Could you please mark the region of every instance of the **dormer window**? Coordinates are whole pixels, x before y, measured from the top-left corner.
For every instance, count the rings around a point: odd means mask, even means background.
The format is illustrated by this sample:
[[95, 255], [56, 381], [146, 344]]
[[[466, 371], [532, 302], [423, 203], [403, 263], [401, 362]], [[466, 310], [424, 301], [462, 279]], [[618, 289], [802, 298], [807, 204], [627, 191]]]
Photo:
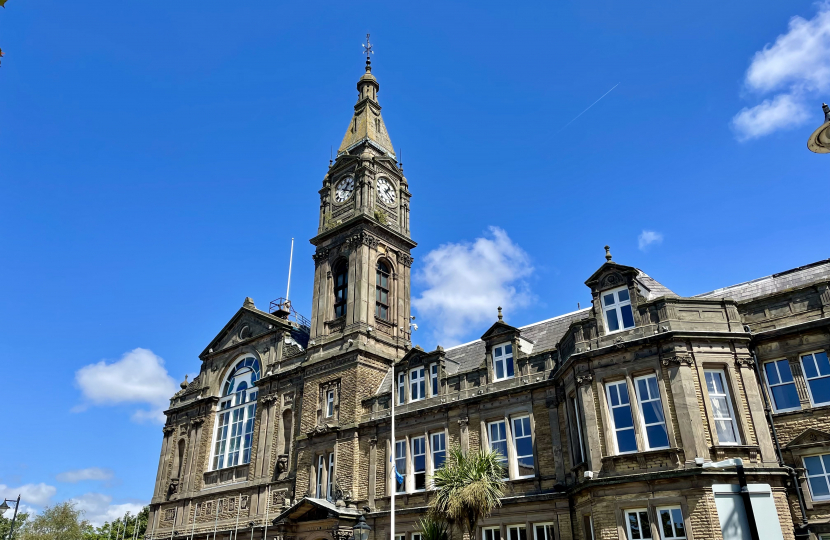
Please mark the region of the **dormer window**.
[[498, 381], [514, 377], [514, 372], [513, 349], [512, 344], [505, 344], [494, 347], [493, 352], [493, 362], [494, 380]]
[[623, 287], [601, 293], [601, 298], [606, 327], [606, 334], [624, 330], [635, 326], [628, 288]]

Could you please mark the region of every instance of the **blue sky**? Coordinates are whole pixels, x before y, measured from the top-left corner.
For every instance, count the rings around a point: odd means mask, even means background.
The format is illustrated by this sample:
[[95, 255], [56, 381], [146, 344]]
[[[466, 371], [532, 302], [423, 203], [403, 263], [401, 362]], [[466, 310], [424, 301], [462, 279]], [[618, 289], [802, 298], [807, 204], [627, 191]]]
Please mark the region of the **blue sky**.
[[[362, 65], [361, 44], [371, 31], [385, 123], [401, 154], [411, 189], [418, 331], [413, 340], [427, 348], [475, 339], [496, 319], [496, 305], [504, 304], [506, 321], [517, 326], [572, 311], [591, 300], [583, 282], [603, 261], [603, 246], [610, 243], [615, 261], [640, 268], [682, 295], [696, 294], [829, 257], [825, 206], [830, 158], [807, 152], [806, 138], [823, 121], [820, 104], [830, 98], [830, 7], [809, 1], [654, 2], [421, 2], [415, 3], [269, 2], [71, 2], [10, 0], [0, 12], [0, 197], [3, 363], [4, 413], [0, 495], [22, 494], [31, 509], [73, 497], [95, 522], [136, 507], [151, 496], [162, 433], [156, 418], [166, 395], [199, 366], [197, 355], [250, 295], [260, 307], [284, 294], [290, 238], [297, 238], [292, 295], [296, 308], [309, 315], [313, 265], [309, 240], [316, 232], [319, 189], [333, 145], [337, 149], [350, 118]], [[442, 283], [468, 284], [459, 303]], [[571, 121], [615, 85], [619, 85], [575, 121]]]

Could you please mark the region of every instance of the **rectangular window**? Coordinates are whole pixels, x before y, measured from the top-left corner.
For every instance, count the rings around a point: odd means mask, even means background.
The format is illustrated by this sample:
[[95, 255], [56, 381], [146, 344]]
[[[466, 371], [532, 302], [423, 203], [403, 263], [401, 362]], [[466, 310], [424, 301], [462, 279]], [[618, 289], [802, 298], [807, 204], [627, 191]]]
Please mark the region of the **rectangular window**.
[[823, 454], [814, 456], [804, 457], [803, 459], [807, 474], [808, 482], [813, 500], [826, 500], [830, 499], [830, 454]]
[[661, 540], [685, 540], [687, 537], [681, 509], [680, 507], [664, 507], [662, 508], [657, 508], [658, 527], [660, 531]]
[[705, 375], [706, 383], [712, 409], [713, 417], [716, 427], [719, 444], [726, 445], [734, 445], [739, 444], [738, 428], [734, 412], [724, 371], [720, 370], [706, 370]]
[[769, 390], [772, 397], [773, 405], [776, 412], [781, 412], [792, 411], [801, 409], [800, 403], [788, 359], [783, 359], [764, 363], [764, 370]]
[[652, 374], [634, 379], [641, 419], [644, 429], [647, 449], [669, 448], [667, 428], [656, 376]]
[[325, 459], [324, 455], [319, 455], [318, 457], [317, 478], [316, 487], [316, 491], [315, 498], [322, 498], [323, 490], [323, 473], [325, 465]]
[[518, 477], [524, 477], [533, 476], [534, 472], [534, 462], [532, 436], [530, 426], [530, 418], [527, 416], [512, 419], [513, 434], [514, 446], [518, 468]]
[[652, 535], [648, 515], [647, 509], [639, 509], [637, 510], [629, 510], [625, 512], [626, 516], [626, 525], [629, 540], [637, 540], [652, 539]]
[[242, 442], [243, 423], [245, 408], [237, 408], [231, 411], [231, 432], [227, 466], [234, 466], [238, 464]]
[[411, 535], [411, 540], [422, 540], [422, 534], [413, 532]]
[[802, 355], [801, 360], [806, 378], [811, 402], [814, 406], [823, 405], [830, 403], [830, 365], [826, 352], [817, 352], [812, 354]]
[[556, 540], [553, 532], [553, 523], [533, 523], [534, 536], [534, 540]]
[[433, 471], [437, 470], [443, 465], [446, 459], [446, 448], [445, 433], [441, 432], [442, 433], [435, 433], [431, 435], [431, 447]]
[[330, 453], [328, 457], [328, 464], [327, 487], [327, 500], [333, 500], [333, 489], [335, 472], [334, 453]]
[[326, 393], [326, 417], [332, 417], [334, 412], [335, 390], [330, 388]]
[[396, 492], [400, 493], [405, 492], [406, 462], [406, 440], [396, 441], [395, 456], [395, 466], [398, 473], [404, 478], [404, 482], [396, 482]]
[[488, 527], [482, 529], [483, 535], [483, 540], [501, 540], [501, 527]]
[[572, 433], [571, 435], [572, 441], [573, 460], [572, 467], [584, 461], [584, 453], [583, 438], [580, 420], [577, 400], [575, 396], [570, 398], [571, 409], [569, 412], [571, 416], [571, 425]]
[[421, 436], [422, 437], [415, 437], [411, 439], [412, 449], [412, 460], [413, 470], [414, 490], [417, 491], [423, 491], [426, 486], [426, 460], [425, 437]]
[[611, 426], [615, 434], [617, 453], [620, 454], [628, 453], [637, 451], [637, 445], [627, 385], [625, 380], [617, 382], [606, 384], [607, 396], [611, 419]]
[[410, 401], [412, 402], [424, 399], [425, 397], [425, 386], [424, 369], [422, 366], [421, 368], [417, 368], [410, 371]]
[[[229, 410], [225, 412], [220, 412], [218, 416], [215, 440], [213, 470], [222, 469], [225, 465], [224, 461], [227, 441], [230, 414]], [[220, 410], [229, 408], [231, 404], [231, 400], [227, 400], [220, 405]]]
[[634, 327], [634, 321], [629, 292], [629, 290], [624, 287], [602, 293], [602, 304], [606, 326], [606, 333], [611, 333]]
[[593, 517], [589, 514], [583, 516], [583, 524], [584, 532], [586, 540], [594, 540], [595, 537], [593, 527], [592, 518]]
[[247, 413], [245, 421], [243, 440], [242, 464], [250, 462], [254, 426], [256, 406], [256, 402], [247, 405]]
[[493, 348], [493, 362], [494, 380], [498, 381], [501, 380], [511, 378], [514, 376], [514, 368], [512, 344], [507, 344], [499, 346]]
[[527, 540], [526, 527], [523, 525], [508, 526], [508, 540]]
[[489, 445], [491, 451], [499, 452], [501, 457], [501, 461], [505, 469], [505, 477], [508, 477], [507, 469], [508, 463], [508, 455], [506, 435], [506, 428], [504, 420], [500, 421], [492, 422], [488, 424]]
[[433, 397], [439, 395], [439, 391], [438, 364], [432, 364], [430, 367], [431, 394]]
[[406, 376], [404, 372], [398, 374], [398, 391], [397, 389], [398, 397], [398, 404], [405, 404], [405, 380]]

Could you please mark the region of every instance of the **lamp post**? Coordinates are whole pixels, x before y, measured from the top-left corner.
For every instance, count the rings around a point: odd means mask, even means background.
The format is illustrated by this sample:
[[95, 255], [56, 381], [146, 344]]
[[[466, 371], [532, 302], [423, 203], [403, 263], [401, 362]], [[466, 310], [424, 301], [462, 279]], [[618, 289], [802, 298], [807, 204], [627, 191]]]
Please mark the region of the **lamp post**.
[[16, 517], [18, 511], [20, 499], [20, 494], [16, 500], [12, 499], [4, 499], [3, 503], [0, 506], [0, 514], [4, 513], [4, 512], [10, 508], [6, 502], [16, 501], [15, 509], [11, 523], [9, 532], [7, 536], [8, 540], [12, 539]]
[[369, 532], [371, 528], [367, 523], [363, 515], [361, 515], [357, 522], [353, 527], [353, 540], [368, 540]]
[[824, 102], [822, 106], [825, 117], [825, 123], [820, 126], [810, 137], [807, 144], [809, 150], [815, 153], [830, 153], [830, 107]]

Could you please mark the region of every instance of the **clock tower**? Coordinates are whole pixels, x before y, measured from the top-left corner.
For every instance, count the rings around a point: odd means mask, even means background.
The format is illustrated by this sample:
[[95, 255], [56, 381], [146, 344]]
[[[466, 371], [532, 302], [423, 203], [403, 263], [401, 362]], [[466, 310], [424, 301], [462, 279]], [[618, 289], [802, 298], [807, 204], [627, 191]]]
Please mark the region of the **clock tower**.
[[411, 249], [417, 245], [410, 238], [409, 212], [411, 195], [402, 168], [398, 163], [377, 99], [379, 84], [373, 73], [368, 55], [365, 71], [357, 83], [358, 95], [353, 114], [335, 159], [324, 178], [320, 192], [320, 207], [318, 233], [310, 242], [315, 246], [315, 274], [310, 338], [319, 349], [317, 354], [358, 346], [386, 358], [399, 358], [410, 346], [410, 289]]

